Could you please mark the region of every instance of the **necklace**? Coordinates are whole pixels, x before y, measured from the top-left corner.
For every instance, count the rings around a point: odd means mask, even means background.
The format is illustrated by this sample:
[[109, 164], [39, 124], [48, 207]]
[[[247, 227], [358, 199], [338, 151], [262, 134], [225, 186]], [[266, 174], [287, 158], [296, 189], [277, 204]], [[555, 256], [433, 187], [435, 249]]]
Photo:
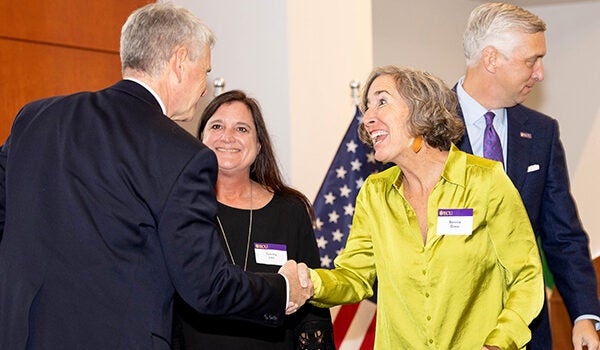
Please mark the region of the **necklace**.
[[[247, 267], [248, 258], [252, 229], [253, 210], [252, 199], [252, 181], [250, 181], [250, 211], [249, 220], [248, 233], [246, 250], [243, 270], [246, 271]], [[220, 220], [217, 214], [217, 221], [219, 225], [222, 234], [230, 257], [233, 264], [235, 265], [236, 263], [228, 242], [228, 238]]]

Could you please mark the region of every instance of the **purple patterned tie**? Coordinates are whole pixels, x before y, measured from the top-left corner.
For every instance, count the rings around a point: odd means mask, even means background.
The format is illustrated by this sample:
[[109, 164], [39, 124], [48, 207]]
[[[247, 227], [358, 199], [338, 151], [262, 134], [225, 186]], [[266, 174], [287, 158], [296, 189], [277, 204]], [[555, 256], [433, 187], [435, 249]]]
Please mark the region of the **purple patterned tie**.
[[486, 126], [484, 134], [483, 154], [485, 158], [495, 160], [503, 163], [503, 157], [502, 148], [499, 137], [493, 125], [493, 120], [495, 116], [494, 112], [488, 111], [484, 115], [486, 122]]

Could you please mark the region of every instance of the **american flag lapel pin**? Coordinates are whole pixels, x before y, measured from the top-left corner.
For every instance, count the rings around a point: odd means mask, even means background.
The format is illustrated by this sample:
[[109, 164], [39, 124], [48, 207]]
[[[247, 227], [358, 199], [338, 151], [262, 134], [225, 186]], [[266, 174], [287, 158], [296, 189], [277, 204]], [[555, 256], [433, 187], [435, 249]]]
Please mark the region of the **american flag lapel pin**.
[[530, 133], [521, 131], [520, 134], [520, 136], [521, 138], [532, 139], [532, 134]]

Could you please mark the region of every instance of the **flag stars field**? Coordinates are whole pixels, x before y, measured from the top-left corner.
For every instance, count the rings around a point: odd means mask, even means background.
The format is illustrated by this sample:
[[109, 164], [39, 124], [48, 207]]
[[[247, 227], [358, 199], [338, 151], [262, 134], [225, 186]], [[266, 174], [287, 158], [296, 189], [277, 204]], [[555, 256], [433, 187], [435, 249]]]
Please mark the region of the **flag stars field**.
[[366, 158], [367, 156], [367, 163], [376, 164], [375, 153], [371, 151], [372, 152], [367, 153]]
[[343, 233], [338, 229], [332, 232], [332, 234], [333, 241], [343, 242], [342, 241], [342, 240], [344, 237], [344, 233]]
[[352, 191], [345, 183], [344, 186], [339, 189], [340, 193], [340, 196], [344, 197], [349, 198]]
[[352, 216], [354, 212], [354, 205], [352, 203], [348, 203], [345, 207], [344, 205], [344, 215], [348, 216]]
[[322, 267], [326, 267], [327, 268], [331, 267], [332, 260], [327, 255], [320, 258], [321, 264]]
[[328, 242], [324, 237], [325, 236], [320, 236], [316, 241], [319, 249], [326, 249]]
[[330, 192], [325, 195], [324, 196], [326, 205], [327, 204], [333, 205], [336, 198], [333, 194], [334, 193]]
[[351, 142], [346, 143], [347, 151], [348, 152], [356, 153], [356, 148], [357, 150], [358, 144], [353, 140], [349, 141]]
[[337, 223], [338, 220], [340, 216], [339, 215], [335, 210], [328, 214], [329, 218], [329, 222], [332, 223]]
[[356, 188], [359, 189], [361, 188], [364, 183], [364, 180], [361, 176], [359, 179], [355, 181], [356, 185]]
[[314, 227], [314, 228], [316, 231], [320, 231], [322, 228], [324, 223], [320, 220], [321, 219], [317, 217], [315, 220]]

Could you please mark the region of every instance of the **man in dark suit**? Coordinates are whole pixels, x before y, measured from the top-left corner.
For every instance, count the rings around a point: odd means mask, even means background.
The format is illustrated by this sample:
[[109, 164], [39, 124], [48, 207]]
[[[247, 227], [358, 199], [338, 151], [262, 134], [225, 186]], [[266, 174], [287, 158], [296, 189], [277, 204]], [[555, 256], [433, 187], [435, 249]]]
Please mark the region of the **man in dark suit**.
[[246, 274], [239, 267], [228, 264], [218, 239], [214, 220], [217, 211], [214, 190], [218, 167], [214, 153], [172, 121], [192, 118], [199, 98], [206, 92], [206, 76], [210, 69], [210, 49], [214, 41], [213, 33], [191, 12], [173, 5], [156, 3], [134, 11], [124, 25], [121, 40], [123, 80], [104, 90], [45, 99], [27, 104], [15, 118], [11, 133], [0, 153], [0, 349], [170, 349], [173, 294], [177, 292], [196, 311], [273, 325], [282, 324], [286, 307], [286, 287], [290, 290], [288, 313], [298, 308], [311, 294], [311, 284], [301, 289], [295, 262], [290, 261], [276, 274]]
[[[491, 132], [499, 139], [502, 147], [498, 160], [502, 161], [509, 176], [520, 193], [556, 284], [574, 323], [573, 332], [573, 343], [576, 350], [585, 345], [590, 349], [600, 349], [597, 331], [600, 312], [600, 305], [596, 294], [597, 282], [589, 251], [588, 238], [580, 222], [574, 200], [571, 196], [564, 152], [559, 136], [559, 129], [557, 121], [522, 105], [535, 83], [544, 79], [542, 60], [546, 52], [544, 32], [546, 28], [545, 23], [535, 15], [517, 6], [497, 3], [486, 3], [478, 7], [471, 13], [464, 36], [464, 50], [467, 62], [466, 76], [455, 86], [460, 104], [460, 113], [466, 124], [466, 135], [459, 145], [462, 150], [482, 156], [491, 143], [487, 143], [485, 133]], [[546, 304], [540, 315], [530, 326], [532, 330], [532, 339], [528, 349], [552, 350], [552, 343], [548, 309]], [[484, 115], [488, 112], [494, 112], [491, 124], [487, 124]]]

